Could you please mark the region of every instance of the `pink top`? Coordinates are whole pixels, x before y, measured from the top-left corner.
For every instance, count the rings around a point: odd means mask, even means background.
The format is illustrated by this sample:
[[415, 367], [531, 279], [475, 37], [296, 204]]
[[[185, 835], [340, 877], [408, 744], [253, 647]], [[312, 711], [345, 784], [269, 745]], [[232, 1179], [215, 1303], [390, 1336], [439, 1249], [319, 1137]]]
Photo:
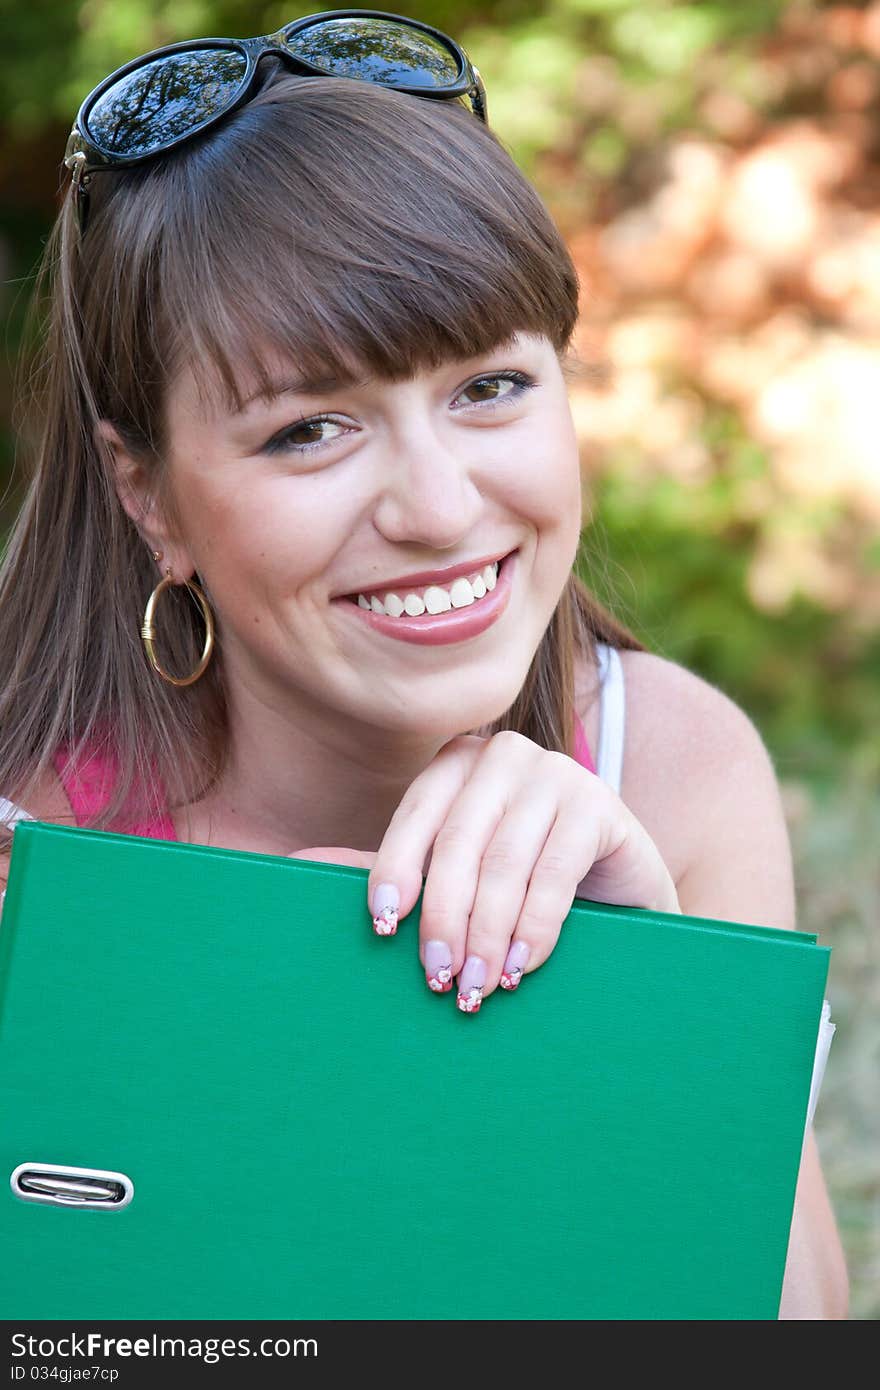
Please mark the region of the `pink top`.
[[574, 755], [575, 759], [588, 770], [594, 773], [597, 771], [590, 750], [582, 722], [577, 714], [575, 714], [575, 726]]
[[[54, 765], [71, 805], [77, 826], [86, 824], [101, 812], [111, 800], [117, 772], [115, 761], [110, 755], [95, 752], [74, 768], [65, 749], [55, 754]], [[172, 841], [177, 839], [173, 821], [168, 815], [145, 821], [126, 818], [123, 813], [108, 829], [121, 833]]]
[[[77, 825], [87, 824], [103, 810], [111, 799], [116, 775], [116, 765], [109, 755], [96, 752], [74, 768], [66, 751], [61, 751], [55, 756], [54, 765], [71, 805]], [[177, 839], [173, 819], [168, 814], [145, 822], [127, 818], [123, 813], [108, 829], [121, 833], [172, 841]], [[596, 771], [581, 720], [575, 715], [575, 759], [591, 772]]]

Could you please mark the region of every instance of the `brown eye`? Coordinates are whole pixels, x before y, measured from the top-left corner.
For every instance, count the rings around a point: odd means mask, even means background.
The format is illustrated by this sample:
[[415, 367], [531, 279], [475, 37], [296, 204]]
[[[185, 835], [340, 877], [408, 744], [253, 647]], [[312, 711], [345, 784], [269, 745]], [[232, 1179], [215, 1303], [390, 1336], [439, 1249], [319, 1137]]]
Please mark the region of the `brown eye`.
[[509, 394], [516, 389], [516, 383], [509, 378], [493, 376], [486, 376], [473, 382], [461, 393], [475, 403], [497, 400], [504, 396]]
[[346, 432], [346, 427], [338, 421], [325, 417], [314, 417], [299, 421], [285, 428], [264, 446], [263, 452], [271, 454], [290, 452], [306, 453], [313, 449], [332, 443]]
[[476, 378], [463, 388], [456, 399], [456, 403], [467, 405], [481, 404], [494, 405], [500, 403], [511, 404], [537, 385], [535, 379], [519, 371], [509, 371], [497, 373], [489, 373]]
[[323, 432], [326, 422], [314, 420], [316, 421], [306, 421], [294, 427], [289, 431], [288, 438], [291, 443], [301, 446], [321, 442], [323, 438]]

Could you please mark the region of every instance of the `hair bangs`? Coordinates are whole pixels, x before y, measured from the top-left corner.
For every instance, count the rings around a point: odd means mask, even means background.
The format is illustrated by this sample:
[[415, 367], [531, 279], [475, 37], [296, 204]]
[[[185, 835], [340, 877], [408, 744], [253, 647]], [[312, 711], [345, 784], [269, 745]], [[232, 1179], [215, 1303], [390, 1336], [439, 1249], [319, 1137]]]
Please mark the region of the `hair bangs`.
[[[194, 369], [201, 391], [238, 410], [251, 394], [272, 395], [279, 369], [305, 381], [408, 378], [419, 371], [486, 353], [523, 331], [548, 337], [561, 352], [567, 346], [577, 316], [577, 279], [569, 257], [541, 202], [495, 139], [472, 114], [454, 104], [432, 103], [348, 80], [282, 78], [232, 118], [224, 130], [168, 164], [177, 194], [169, 203], [174, 224], [163, 279], [174, 366]], [[481, 178], [480, 146], [492, 147]], [[406, 122], [400, 121], [399, 102], [406, 102]]]

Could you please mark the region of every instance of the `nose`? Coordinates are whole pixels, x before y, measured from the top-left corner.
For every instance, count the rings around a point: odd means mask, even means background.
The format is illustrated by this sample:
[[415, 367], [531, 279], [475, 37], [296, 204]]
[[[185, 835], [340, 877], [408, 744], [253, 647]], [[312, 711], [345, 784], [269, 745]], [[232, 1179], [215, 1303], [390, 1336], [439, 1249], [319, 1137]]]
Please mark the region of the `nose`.
[[475, 477], [475, 467], [465, 454], [466, 444], [464, 440], [447, 437], [423, 418], [421, 426], [398, 436], [390, 445], [384, 480], [374, 511], [374, 524], [385, 538], [396, 543], [420, 544], [438, 551], [454, 547], [471, 532], [484, 504]]

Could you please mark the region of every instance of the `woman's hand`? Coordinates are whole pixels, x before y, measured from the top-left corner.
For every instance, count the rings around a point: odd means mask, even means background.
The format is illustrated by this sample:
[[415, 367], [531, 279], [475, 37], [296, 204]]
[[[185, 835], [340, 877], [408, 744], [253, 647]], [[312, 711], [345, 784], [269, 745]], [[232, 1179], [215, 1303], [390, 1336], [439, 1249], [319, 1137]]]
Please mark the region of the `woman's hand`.
[[674, 882], [653, 840], [613, 790], [566, 754], [549, 752], [516, 732], [504, 731], [488, 739], [472, 735], [455, 736], [411, 784], [394, 814], [377, 853], [330, 847], [303, 850], [292, 856], [369, 867], [368, 904], [377, 934], [392, 935], [417, 902], [425, 875], [420, 924], [420, 955], [429, 988], [445, 994], [458, 976], [457, 1007], [472, 1014], [498, 984], [511, 991], [551, 954], [575, 897], [670, 912], [680, 912]]

